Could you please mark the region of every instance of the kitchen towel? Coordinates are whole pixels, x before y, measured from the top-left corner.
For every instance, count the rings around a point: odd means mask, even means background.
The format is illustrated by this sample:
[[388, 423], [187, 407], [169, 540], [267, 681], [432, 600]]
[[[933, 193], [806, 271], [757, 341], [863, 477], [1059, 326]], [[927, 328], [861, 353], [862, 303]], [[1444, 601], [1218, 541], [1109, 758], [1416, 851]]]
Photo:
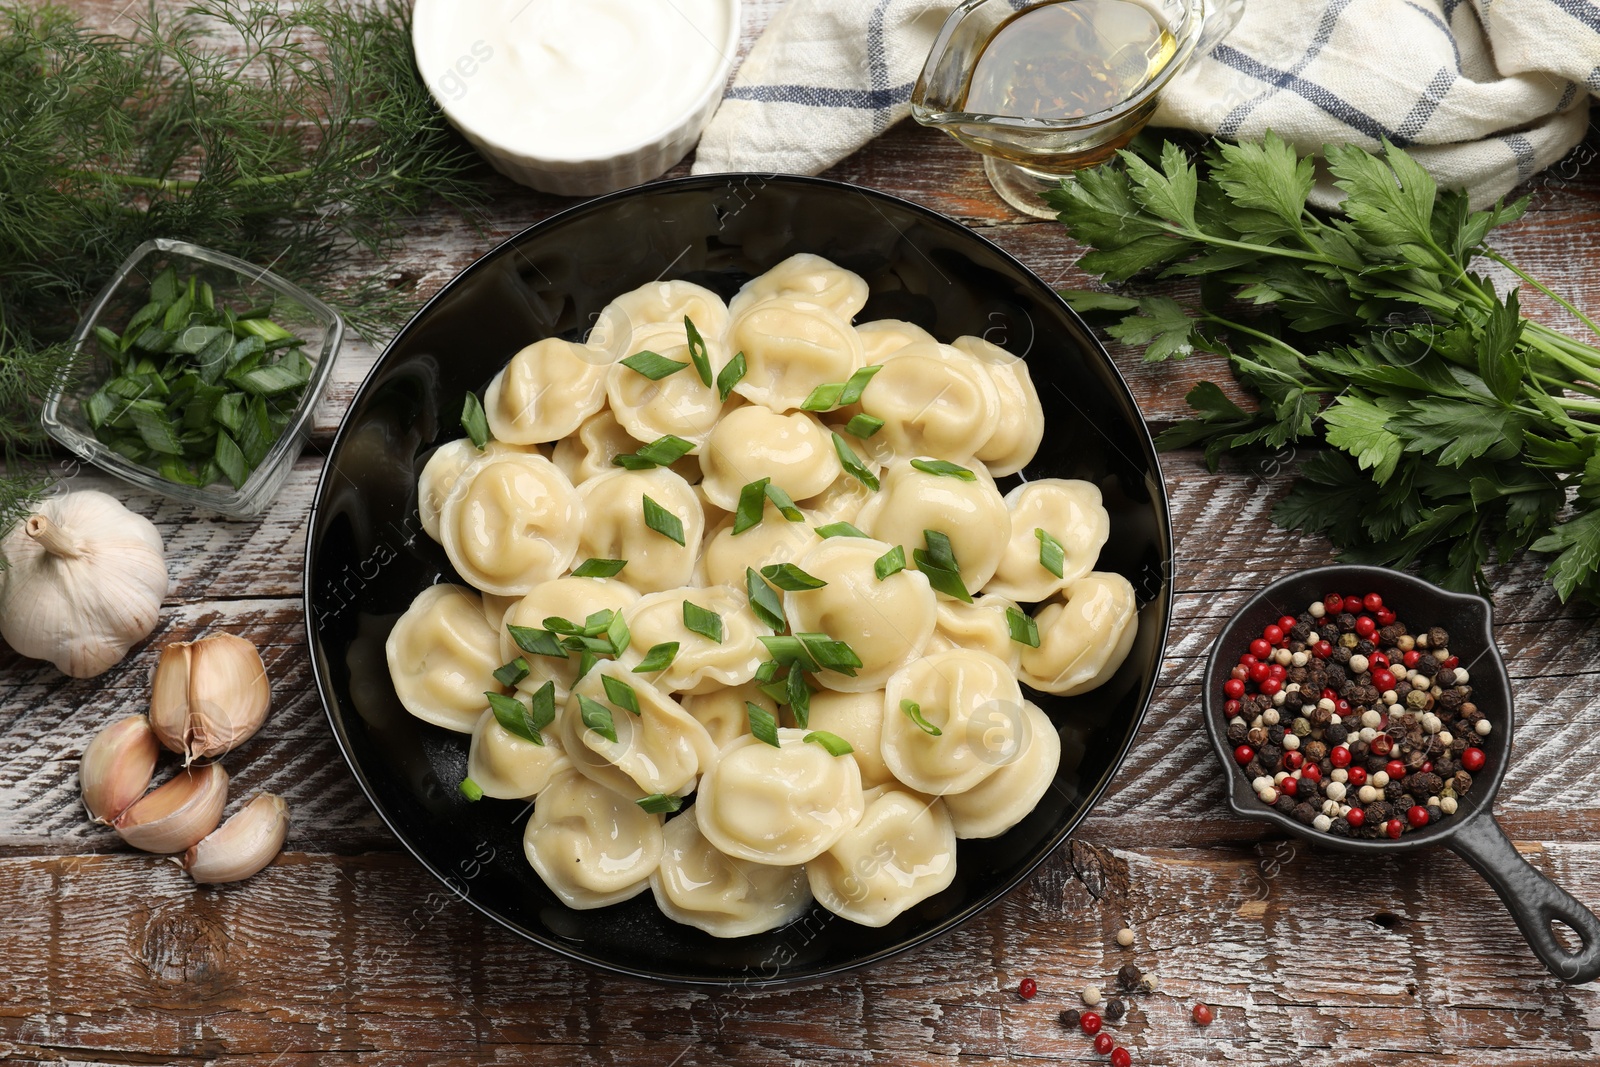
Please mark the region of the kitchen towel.
[[[1600, 92], [1600, 5], [1592, 0], [1243, 0], [1223, 0], [1222, 10], [1237, 23], [1219, 40], [1208, 39], [1167, 90], [1153, 123], [1241, 139], [1256, 138], [1270, 128], [1306, 152], [1328, 143], [1353, 143], [1374, 151], [1385, 138], [1408, 151], [1446, 187], [1468, 189], [1476, 206], [1493, 200], [1562, 158], [1584, 138], [1592, 94]], [[908, 114], [911, 89], [942, 24], [957, 0], [787, 0], [751, 50], [700, 143], [693, 172], [817, 173], [840, 161]]]

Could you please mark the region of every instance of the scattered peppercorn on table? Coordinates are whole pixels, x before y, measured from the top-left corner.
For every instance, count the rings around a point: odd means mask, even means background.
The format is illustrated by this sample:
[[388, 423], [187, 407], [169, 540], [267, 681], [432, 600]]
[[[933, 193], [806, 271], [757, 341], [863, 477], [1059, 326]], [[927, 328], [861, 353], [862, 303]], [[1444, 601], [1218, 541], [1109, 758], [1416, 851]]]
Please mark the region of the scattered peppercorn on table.
[[[1327, 544], [1270, 527], [1267, 513], [1288, 484], [1289, 454], [1255, 471], [1208, 473], [1197, 451], [1163, 457], [1177, 541], [1176, 614], [1158, 696], [1130, 759], [1075, 839], [1007, 900], [946, 938], [893, 961], [819, 985], [761, 991], [686, 991], [594, 974], [501, 930], [440, 885], [385, 830], [337, 751], [312, 684], [299, 598], [308, 507], [334, 427], [377, 353], [354, 343], [341, 356], [310, 447], [261, 522], [230, 523], [87, 472], [71, 473], [73, 487], [106, 489], [159, 527], [173, 578], [156, 633], [110, 673], [85, 682], [0, 650], [0, 895], [8, 904], [0, 942], [8, 993], [0, 1001], [0, 1055], [18, 1061], [325, 1063], [738, 1064], [909, 1063], [973, 1067], [1033, 1061], [1148, 1064], [1587, 1063], [1600, 1036], [1600, 989], [1564, 986], [1545, 972], [1487, 886], [1457, 857], [1439, 850], [1372, 863], [1309, 847], [1227, 813], [1224, 774], [1202, 732], [1199, 683], [1207, 648], [1229, 614], [1263, 584], [1331, 557]], [[223, 628], [259, 644], [274, 688], [267, 726], [228, 759], [236, 794], [281, 793], [296, 814], [284, 855], [247, 883], [199, 890], [172, 864], [132, 851], [86, 819], [77, 793], [77, 759], [98, 728], [146, 708], [155, 649]], [[1559, 605], [1533, 561], [1494, 573], [1498, 637], [1517, 689], [1515, 758], [1499, 795], [1500, 820], [1527, 858], [1591, 907], [1600, 906], [1600, 778], [1594, 775], [1600, 640], [1591, 608]], [[1013, 214], [990, 192], [978, 158], [936, 132], [903, 123], [828, 175], [902, 195], [968, 222], [1059, 286], [1087, 284], [1059, 226]], [[1592, 314], [1600, 307], [1600, 166], [1569, 162], [1538, 181], [1532, 212], [1504, 232], [1508, 253]], [[484, 233], [443, 212], [411, 222], [407, 253], [390, 267], [428, 295], [499, 239], [572, 203], [501, 183]], [[1147, 367], [1134, 350], [1112, 349], [1154, 429], [1189, 414], [1182, 396], [1196, 378], [1229, 378], [1210, 357]], [[745, 0], [745, 48], [778, 0]], [[1535, 293], [1522, 294], [1530, 315], [1564, 329], [1572, 323]], [[111, 26], [123, 3], [71, 2]]]

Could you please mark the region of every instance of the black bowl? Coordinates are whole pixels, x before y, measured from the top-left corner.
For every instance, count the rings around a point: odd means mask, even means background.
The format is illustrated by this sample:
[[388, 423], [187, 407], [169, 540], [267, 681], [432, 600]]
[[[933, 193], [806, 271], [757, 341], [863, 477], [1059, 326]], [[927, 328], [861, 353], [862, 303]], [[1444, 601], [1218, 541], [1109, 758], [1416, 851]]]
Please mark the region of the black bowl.
[[[314, 673], [337, 740], [363, 789], [401, 842], [453, 890], [504, 926], [569, 957], [624, 974], [683, 983], [751, 985], [814, 978], [885, 958], [947, 931], [991, 905], [1024, 878], [1068, 836], [1108, 783], [1135, 736], [1157, 679], [1171, 605], [1169, 516], [1157, 460], [1136, 404], [1102, 347], [1052, 290], [1011, 256], [959, 224], [909, 202], [835, 182], [795, 177], [719, 176], [670, 180], [586, 202], [503, 242], [446, 286], [400, 333], [363, 384], [333, 444], [315, 500], [308, 541], [305, 596]], [[665, 919], [648, 893], [620, 905], [582, 913], [560, 905], [525, 862], [521, 843], [522, 803], [464, 800], [455, 788], [465, 773], [466, 739], [419, 722], [401, 709], [388, 679], [383, 645], [392, 623], [424, 586], [455, 578], [442, 550], [422, 532], [417, 514], [416, 479], [430, 448], [462, 434], [457, 421], [464, 392], [481, 389], [515, 351], [543, 336], [582, 339], [598, 311], [617, 294], [661, 277], [689, 279], [729, 297], [747, 279], [801, 250], [821, 254], [865, 276], [873, 294], [859, 319], [906, 318], [946, 340], [978, 333], [1026, 358], [1044, 403], [1049, 433], [1026, 477], [1083, 477], [1101, 486], [1113, 531], [1098, 566], [1127, 576], [1140, 596], [1139, 636], [1124, 666], [1102, 689], [1071, 699], [1034, 695], [1062, 732], [1064, 756], [1054, 787], [1031, 815], [999, 839], [961, 842], [955, 883], [881, 929], [863, 928], [817, 910], [783, 930], [723, 941]]]
[[[1600, 976], [1600, 919], [1522, 859], [1493, 817], [1493, 802], [1511, 759], [1514, 720], [1511, 682], [1493, 638], [1491, 603], [1479, 596], [1446, 591], [1420, 578], [1385, 568], [1360, 565], [1333, 565], [1302, 571], [1272, 583], [1245, 603], [1226, 624], [1213, 647], [1204, 678], [1204, 720], [1214, 748], [1227, 771], [1230, 807], [1242, 817], [1269, 822], [1315, 845], [1369, 856], [1412, 851], [1440, 844], [1458, 853], [1486, 878], [1506, 904], [1531, 947], [1553, 974], [1568, 982], [1586, 982]], [[1226, 736], [1223, 685], [1252, 640], [1283, 615], [1298, 616], [1325, 594], [1376, 593], [1413, 629], [1440, 626], [1450, 632], [1450, 649], [1468, 672], [1474, 700], [1494, 726], [1479, 744], [1487, 758], [1455, 815], [1396, 839], [1353, 839], [1318, 831], [1267, 805], [1257, 797]], [[1574, 952], [1551, 933], [1553, 921], [1573, 929], [1581, 946]]]

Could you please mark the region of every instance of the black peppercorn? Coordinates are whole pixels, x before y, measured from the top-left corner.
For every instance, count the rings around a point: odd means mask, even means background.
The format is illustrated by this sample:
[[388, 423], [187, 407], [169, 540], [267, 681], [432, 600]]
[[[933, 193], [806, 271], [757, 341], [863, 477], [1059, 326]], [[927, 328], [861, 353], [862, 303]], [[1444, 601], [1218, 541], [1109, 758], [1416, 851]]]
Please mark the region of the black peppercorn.
[[1142, 973], [1136, 965], [1130, 963], [1122, 965], [1117, 974], [1117, 983], [1120, 988], [1130, 992], [1136, 989], [1142, 977]]
[[1316, 740], [1306, 741], [1300, 748], [1306, 760], [1319, 763], [1328, 755], [1328, 746], [1324, 741]]
[[1246, 767], [1245, 774], [1251, 780], [1264, 776], [1268, 773], [1265, 765], [1259, 756], [1251, 759]]
[[1081, 1014], [1079, 1010], [1070, 1008], [1060, 1011], [1058, 1018], [1061, 1026], [1066, 1029], [1071, 1030], [1076, 1030], [1080, 1027]]
[[1455, 685], [1456, 672], [1452, 669], [1441, 667], [1433, 677], [1437, 686], [1445, 689], [1449, 689]]
[[1267, 767], [1275, 768], [1279, 766], [1284, 750], [1278, 745], [1269, 744], [1261, 747], [1257, 753], [1257, 760]]
[[1464, 701], [1463, 697], [1452, 689], [1449, 689], [1439, 695], [1438, 704], [1441, 709], [1451, 715], [1458, 713]]
[[1314, 728], [1325, 728], [1330, 724], [1333, 712], [1318, 702], [1307, 716]]
[[1443, 780], [1450, 779], [1458, 768], [1457, 762], [1447, 756], [1441, 756], [1434, 761], [1434, 773]]
[[1303, 823], [1309, 825], [1313, 822], [1319, 812], [1311, 803], [1302, 801], [1295, 806], [1292, 813], [1294, 818]]
[[1415, 795], [1434, 796], [1439, 794], [1443, 788], [1443, 781], [1435, 768], [1435, 772], [1418, 773], [1409, 777], [1405, 780], [1407, 789]]
[[1331, 619], [1325, 619], [1323, 624], [1318, 631], [1320, 638], [1331, 643], [1336, 643], [1340, 635], [1336, 622]]
[[1265, 727], [1254, 727], [1247, 732], [1246, 741], [1250, 746], [1258, 749], [1262, 746], [1267, 743], [1268, 735]]
[[1330, 832], [1336, 836], [1345, 837], [1351, 836], [1352, 828], [1350, 824], [1346, 818], [1340, 817], [1332, 822], [1329, 833]]
[[1312, 627], [1304, 622], [1297, 622], [1295, 626], [1291, 628], [1290, 636], [1293, 641], [1304, 642], [1309, 638], [1312, 632]]
[[1341, 723], [1329, 725], [1325, 730], [1324, 738], [1329, 745], [1336, 746], [1344, 744], [1349, 735], [1348, 728]]
[[1446, 649], [1449, 643], [1449, 634], [1443, 627], [1434, 626], [1428, 630], [1429, 650]]
[[1107, 1003], [1104, 1010], [1105, 1018], [1113, 1022], [1119, 1021], [1126, 1015], [1127, 1007], [1122, 999], [1112, 998]]
[[1405, 793], [1405, 789], [1400, 781], [1391, 780], [1384, 788], [1384, 795], [1386, 800], [1393, 804], [1398, 804], [1401, 798]]
[[1352, 764], [1367, 759], [1370, 751], [1369, 743], [1365, 741], [1358, 739], [1349, 743], [1352, 759]]
[[1464, 770], [1459, 770], [1453, 776], [1451, 782], [1457, 795], [1464, 796], [1470, 791], [1473, 781], [1471, 773]]
[[1236, 718], [1228, 724], [1226, 735], [1231, 746], [1237, 746], [1245, 743], [1249, 728], [1245, 722]]
[[1370, 656], [1377, 651], [1377, 645], [1372, 641], [1368, 639], [1364, 639], [1358, 642], [1354, 650], [1357, 653], [1366, 656]]
[[1335, 646], [1332, 651], [1330, 657], [1331, 661], [1340, 666], [1347, 664], [1352, 654], [1351, 650], [1342, 646]]
[[1389, 804], [1383, 801], [1377, 801], [1363, 809], [1367, 824], [1383, 823], [1393, 817], [1393, 810]]
[[1441, 669], [1439, 662], [1431, 656], [1426, 656], [1419, 659], [1414, 668], [1417, 672], [1430, 679], [1436, 676]]
[[1335, 619], [1335, 623], [1338, 628], [1340, 634], [1351, 633], [1355, 631], [1355, 615], [1348, 612], [1340, 612]]
[[1287, 815], [1292, 815], [1296, 804], [1295, 798], [1285, 793], [1279, 795], [1273, 806], [1281, 813]]
[[[1404, 635], [1406, 631], [1404, 624], [1398, 622], [1379, 628], [1378, 633], [1379, 640], [1387, 649], [1396, 645], [1400, 637]], [[1399, 656], [1391, 656], [1392, 660], [1398, 661]]]
[[1277, 745], [1281, 745], [1286, 733], [1285, 727], [1280, 724], [1274, 724], [1268, 728], [1268, 739], [1271, 744]]

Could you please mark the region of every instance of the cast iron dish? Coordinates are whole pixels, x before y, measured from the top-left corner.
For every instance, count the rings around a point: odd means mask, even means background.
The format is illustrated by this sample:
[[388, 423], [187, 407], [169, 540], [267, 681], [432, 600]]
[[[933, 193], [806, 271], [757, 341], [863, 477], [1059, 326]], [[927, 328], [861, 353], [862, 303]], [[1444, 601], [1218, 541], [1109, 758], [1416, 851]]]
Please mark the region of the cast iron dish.
[[[1273, 583], [1249, 600], [1230, 620], [1215, 643], [1204, 680], [1204, 720], [1216, 753], [1228, 772], [1230, 806], [1242, 817], [1267, 821], [1315, 845], [1372, 856], [1443, 846], [1457, 853], [1484, 876], [1510, 910], [1521, 932], [1543, 963], [1560, 979], [1577, 984], [1600, 977], [1600, 919], [1522, 858], [1493, 817], [1493, 800], [1510, 761], [1514, 717], [1510, 679], [1493, 639], [1491, 603], [1479, 596], [1449, 592], [1421, 579], [1383, 567], [1337, 565], [1303, 571]], [[1286, 614], [1297, 616], [1329, 590], [1374, 591], [1413, 628], [1439, 625], [1451, 633], [1451, 650], [1470, 672], [1473, 698], [1493, 723], [1493, 732], [1480, 744], [1488, 758], [1454, 816], [1395, 840], [1343, 838], [1314, 830], [1259, 801], [1234, 759], [1223, 726], [1222, 687], [1240, 654], [1265, 626]], [[1551, 931], [1556, 921], [1568, 927], [1582, 944], [1578, 951], [1569, 950]]]
[[[875, 961], [944, 933], [1003, 897], [1066, 838], [1105, 787], [1135, 735], [1156, 681], [1171, 606], [1169, 515], [1154, 452], [1136, 404], [1101, 346], [1050, 288], [1005, 252], [952, 220], [899, 199], [820, 179], [723, 175], [672, 180], [592, 200], [529, 228], [490, 252], [446, 286], [400, 333], [361, 387], [331, 449], [311, 516], [305, 581], [307, 621], [314, 671], [336, 738], [361, 785], [394, 833], [428, 869], [490, 918], [556, 952], [615, 972], [684, 983], [742, 985], [814, 978]], [[865, 276], [873, 295], [859, 319], [909, 319], [945, 339], [979, 333], [1027, 358], [1049, 420], [1045, 444], [1026, 475], [1087, 478], [1101, 486], [1114, 531], [1098, 566], [1127, 575], [1140, 597], [1139, 637], [1124, 666], [1106, 686], [1079, 698], [1033, 697], [1063, 731], [1063, 757], [1055, 787], [1025, 821], [999, 839], [961, 842], [955, 883], [880, 930], [856, 926], [818, 909], [788, 927], [758, 936], [723, 941], [665, 919], [649, 894], [594, 912], [568, 910], [547, 891], [524, 858], [521, 838], [528, 805], [497, 801], [466, 802], [456, 789], [466, 767], [467, 739], [419, 722], [400, 707], [387, 674], [383, 642], [397, 617], [424, 586], [455, 578], [442, 549], [422, 531], [417, 515], [416, 478], [431, 447], [463, 435], [458, 420], [464, 392], [481, 389], [513, 353], [546, 335], [581, 340], [594, 317], [613, 296], [660, 277], [685, 278], [730, 297], [745, 280], [801, 250], [821, 254]]]

